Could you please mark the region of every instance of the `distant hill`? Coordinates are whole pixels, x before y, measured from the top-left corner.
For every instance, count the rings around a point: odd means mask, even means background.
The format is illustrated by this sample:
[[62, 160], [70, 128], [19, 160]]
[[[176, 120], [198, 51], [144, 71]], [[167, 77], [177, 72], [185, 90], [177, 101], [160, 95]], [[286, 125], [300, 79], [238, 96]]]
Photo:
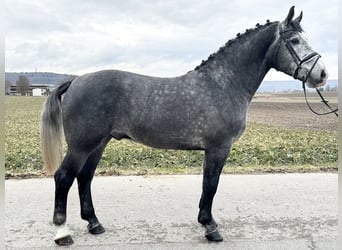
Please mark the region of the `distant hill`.
[[64, 80], [69, 78], [73, 76], [74, 75], [65, 74], [61, 74], [46, 72], [5, 72], [5, 79], [9, 81], [13, 84], [15, 84], [18, 79], [19, 76], [23, 75], [27, 77], [31, 85], [40, 85], [44, 84], [49, 85], [57, 85], [63, 81]]
[[[29, 80], [31, 85], [39, 85], [43, 84], [52, 85], [57, 85], [64, 80], [74, 76], [69, 74], [61, 74], [45, 72], [6, 72], [4, 77], [14, 85], [20, 75], [25, 75]], [[297, 80], [292, 80], [290, 81], [263, 81], [261, 85], [258, 90], [259, 93], [272, 92], [283, 92], [302, 91], [302, 83]], [[328, 85], [333, 88], [338, 86], [338, 80], [328, 80], [327, 86]]]
[[[292, 80], [288, 81], [263, 81], [257, 92], [261, 93], [272, 92], [285, 92], [302, 91], [302, 84], [303, 83], [298, 80]], [[330, 89], [335, 88], [337, 89], [338, 85], [338, 80], [328, 80], [326, 85], [322, 87], [325, 89], [327, 85], [328, 87], [329, 85]]]

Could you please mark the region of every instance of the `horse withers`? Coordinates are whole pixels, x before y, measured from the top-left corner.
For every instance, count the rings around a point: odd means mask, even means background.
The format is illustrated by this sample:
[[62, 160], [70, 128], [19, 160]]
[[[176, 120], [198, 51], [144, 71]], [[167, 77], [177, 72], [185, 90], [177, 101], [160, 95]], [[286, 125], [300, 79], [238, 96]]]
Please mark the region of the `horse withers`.
[[[53, 223], [59, 228], [54, 241], [60, 245], [69, 245], [73, 243], [70, 233], [66, 226], [66, 210], [68, 191], [76, 177], [78, 184], [82, 219], [88, 221], [88, 231], [93, 234], [99, 234], [105, 231], [95, 214], [91, 196], [91, 182], [97, 165], [108, 142], [113, 138], [119, 140], [126, 138], [155, 148], [187, 150], [205, 150], [202, 193], [200, 198], [198, 220], [205, 228], [205, 237], [210, 241], [219, 241], [223, 240], [212, 214], [212, 205], [219, 181], [220, 174], [234, 142], [238, 139], [245, 129], [247, 111], [252, 98], [267, 72], [273, 68], [306, 83], [308, 87], [318, 87], [324, 85], [327, 79], [327, 71], [318, 53], [312, 50], [303, 36], [301, 25], [302, 13], [294, 20], [294, 7], [292, 7], [284, 21], [267, 23], [248, 30], [228, 42], [193, 70], [179, 77], [165, 78], [146, 76], [118, 70], [107, 70], [83, 75], [62, 84], [49, 96], [45, 104], [41, 120], [41, 143], [45, 167], [50, 173], [54, 173], [55, 185], [55, 202]], [[62, 161], [62, 138], [63, 130], [68, 148]]]

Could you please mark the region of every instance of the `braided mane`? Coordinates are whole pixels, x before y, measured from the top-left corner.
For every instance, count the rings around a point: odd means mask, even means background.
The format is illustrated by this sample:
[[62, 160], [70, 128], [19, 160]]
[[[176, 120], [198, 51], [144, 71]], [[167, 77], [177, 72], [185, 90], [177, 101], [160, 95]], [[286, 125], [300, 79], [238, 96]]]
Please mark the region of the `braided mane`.
[[234, 39], [228, 40], [224, 46], [220, 47], [218, 51], [214, 53], [211, 54], [206, 60], [202, 60], [201, 64], [197, 66], [196, 66], [194, 70], [198, 70], [208, 62], [213, 60], [217, 55], [218, 54], [220, 54], [224, 49], [228, 48], [234, 43], [238, 41], [242, 38], [249, 34], [253, 33], [264, 27], [268, 26], [274, 23], [275, 22], [269, 22], [271, 21], [267, 19], [266, 23], [264, 25], [260, 25], [258, 22], [253, 29], [246, 29], [245, 33], [241, 34], [242, 33], [237, 33], [236, 37]]

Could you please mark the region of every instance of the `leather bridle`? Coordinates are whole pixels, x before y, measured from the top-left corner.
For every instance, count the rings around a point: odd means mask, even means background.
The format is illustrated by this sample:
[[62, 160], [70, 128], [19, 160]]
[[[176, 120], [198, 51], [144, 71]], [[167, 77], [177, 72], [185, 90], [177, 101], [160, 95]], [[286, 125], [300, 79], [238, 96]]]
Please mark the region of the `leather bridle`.
[[[321, 56], [321, 55], [316, 52], [313, 52], [307, 55], [303, 58], [300, 58], [300, 57], [297, 53], [293, 47], [291, 43], [291, 39], [287, 39], [284, 34], [295, 31], [294, 29], [283, 29], [281, 25], [279, 28], [280, 41], [285, 44], [286, 47], [297, 66], [297, 67], [294, 72], [293, 76], [294, 78], [302, 81], [302, 85], [306, 102], [309, 108], [314, 114], [321, 115], [326, 115], [334, 113], [338, 118], [338, 108], [334, 109], [329, 105], [327, 100], [325, 100], [323, 96], [320, 92], [318, 88], [315, 88], [318, 94], [321, 99], [321, 102], [325, 104], [330, 110], [329, 112], [321, 113], [319, 113], [312, 108], [308, 101], [307, 97], [305, 84], [313, 69], [317, 63]], [[298, 76], [299, 71], [302, 69], [302, 65], [306, 63], [307, 62], [312, 60], [313, 57], [315, 59], [314, 60], [310, 69], [306, 74], [304, 79], [299, 79]], [[278, 57], [279, 49], [281, 44], [279, 42], [279, 45], [277, 53], [277, 57]]]
[[300, 80], [305, 83], [310, 75], [313, 69], [317, 63], [321, 55], [316, 52], [313, 52], [307, 55], [303, 58], [300, 58], [300, 57], [297, 53], [293, 47], [291, 43], [291, 39], [286, 39], [285, 35], [286, 33], [296, 31], [292, 29], [283, 29], [280, 25], [280, 29], [279, 33], [281, 41], [282, 42], [284, 43], [286, 47], [297, 66], [296, 70], [294, 72], [293, 77], [298, 80], [298, 75], [299, 71], [302, 69], [302, 65], [309, 61], [313, 58], [315, 58], [313, 63], [310, 69], [306, 74], [305, 78], [303, 79], [299, 79]]

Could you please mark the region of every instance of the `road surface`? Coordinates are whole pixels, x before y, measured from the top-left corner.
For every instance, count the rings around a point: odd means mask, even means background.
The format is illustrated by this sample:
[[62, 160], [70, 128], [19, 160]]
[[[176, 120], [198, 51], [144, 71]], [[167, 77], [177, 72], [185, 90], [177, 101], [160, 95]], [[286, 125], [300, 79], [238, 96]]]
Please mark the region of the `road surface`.
[[[252, 249], [336, 249], [337, 225], [337, 174], [274, 174], [270, 175], [222, 175], [218, 191], [214, 201], [213, 213], [224, 239], [223, 243], [208, 243], [204, 237], [204, 229], [197, 223], [198, 203], [201, 192], [202, 175], [164, 176], [95, 177], [93, 183], [93, 198], [97, 215], [106, 230], [104, 234], [96, 236], [87, 233], [87, 222], [81, 220], [80, 215], [77, 188], [75, 182], [69, 194], [68, 213], [68, 225], [73, 234], [74, 244], [70, 249], [181, 249]], [[55, 229], [52, 223], [54, 185], [53, 179], [6, 180], [6, 230], [5, 241], [7, 249], [58, 249], [53, 240]]]

